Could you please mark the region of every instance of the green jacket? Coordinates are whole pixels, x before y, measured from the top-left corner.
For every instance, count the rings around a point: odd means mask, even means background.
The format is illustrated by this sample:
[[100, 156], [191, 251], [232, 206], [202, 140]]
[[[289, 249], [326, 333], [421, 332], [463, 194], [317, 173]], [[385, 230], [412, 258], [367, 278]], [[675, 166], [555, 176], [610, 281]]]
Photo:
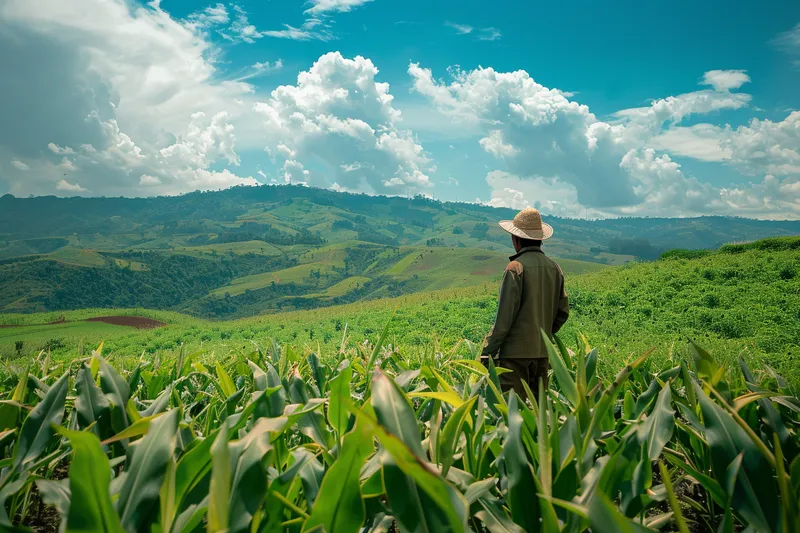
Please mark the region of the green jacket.
[[568, 318], [569, 308], [563, 274], [559, 266], [545, 255], [539, 246], [522, 248], [516, 255], [510, 257], [510, 262], [506, 269], [502, 280], [495, 323], [484, 341], [483, 355], [517, 359], [547, 357], [546, 347], [540, 331], [544, 330], [550, 336], [558, 331]]

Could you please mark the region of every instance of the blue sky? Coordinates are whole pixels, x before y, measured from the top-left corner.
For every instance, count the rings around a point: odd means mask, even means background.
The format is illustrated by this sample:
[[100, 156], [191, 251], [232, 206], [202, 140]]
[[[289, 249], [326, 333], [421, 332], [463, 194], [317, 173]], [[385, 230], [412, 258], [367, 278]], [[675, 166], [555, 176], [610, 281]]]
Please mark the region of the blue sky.
[[7, 74], [0, 82], [0, 113], [9, 118], [0, 129], [0, 193], [27, 194], [144, 196], [259, 183], [299, 183], [369, 194], [425, 194], [439, 198], [519, 208], [532, 205], [552, 214], [589, 217], [724, 214], [765, 218], [800, 218], [800, 60], [800, 4], [789, 2], [573, 2], [569, 7], [543, 2], [349, 0], [201, 2], [166, 0], [146, 4], [122, 0], [9, 0], [0, 7], [0, 65]]

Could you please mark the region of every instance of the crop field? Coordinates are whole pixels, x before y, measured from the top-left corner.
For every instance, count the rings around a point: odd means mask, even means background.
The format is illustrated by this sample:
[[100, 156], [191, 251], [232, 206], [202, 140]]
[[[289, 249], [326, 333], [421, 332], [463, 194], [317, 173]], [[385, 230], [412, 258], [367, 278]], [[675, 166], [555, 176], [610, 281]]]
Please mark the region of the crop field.
[[1, 373], [0, 456], [6, 465], [0, 487], [3, 501], [0, 525], [6, 531], [155, 531], [170, 532], [373, 531], [610, 532], [627, 531], [796, 531], [800, 514], [800, 441], [795, 430], [800, 420], [800, 402], [787, 383], [767, 365], [752, 370], [743, 360], [727, 369], [702, 348], [689, 344], [687, 354], [654, 362], [647, 352], [629, 357], [618, 373], [610, 373], [604, 355], [581, 338], [572, 350], [559, 343], [548, 347], [554, 382], [535, 397], [501, 393], [498, 375], [505, 370], [478, 362], [479, 347], [467, 342], [465, 355], [431, 346], [412, 355], [389, 343], [388, 323], [374, 343], [345, 344], [323, 356], [278, 345], [252, 345], [248, 351], [220, 360], [205, 352], [180, 352], [170, 357], [117, 358], [103, 355], [102, 346], [83, 359], [55, 360], [44, 354], [22, 365], [6, 365]]
[[800, 238], [780, 238], [724, 247], [718, 251], [673, 251], [660, 260], [567, 276], [572, 315], [550, 351], [551, 385], [537, 397], [501, 393], [498, 376], [505, 370], [480, 360], [480, 341], [494, 319], [497, 283], [230, 321], [209, 321], [167, 311], [89, 309], [59, 313], [0, 314], [0, 459], [6, 466], [0, 484], [3, 501], [0, 528], [12, 531], [205, 531], [488, 531], [492, 532], [797, 531], [800, 514], [800, 412], [798, 359], [800, 331]]
[[[604, 364], [613, 372], [631, 355], [655, 348], [651, 358], [658, 361], [668, 358], [673, 345], [683, 346], [688, 338], [702, 343], [726, 365], [735, 365], [740, 354], [755, 366], [766, 362], [800, 386], [800, 282], [799, 239], [779, 239], [759, 242], [739, 251], [727, 249], [694, 257], [675, 257], [650, 263], [632, 264], [581, 275], [566, 275], [572, 314], [561, 335], [570, 340], [580, 331], [605, 354]], [[53, 345], [53, 357], [71, 357], [78, 345], [93, 346], [105, 340], [106, 352], [124, 356], [172, 353], [183, 345], [187, 351], [201, 350], [222, 357], [248, 349], [252, 341], [263, 344], [273, 340], [303, 349], [327, 353], [339, 349], [344, 328], [350, 339], [374, 338], [391, 318], [390, 342], [411, 351], [419, 351], [434, 343], [443, 350], [455, 349], [464, 354], [463, 338], [475, 343], [481, 342], [493, 319], [496, 307], [497, 283], [484, 285], [434, 291], [318, 309], [267, 315], [228, 321], [203, 320], [178, 313], [140, 309], [91, 309], [53, 313], [0, 315], [0, 325], [45, 324], [64, 316], [67, 321], [79, 321], [93, 316], [132, 315], [152, 317], [168, 325], [153, 330], [115, 329], [112, 336], [87, 324], [68, 335], [60, 326], [44, 327], [31, 334], [26, 327], [0, 328], [0, 356], [17, 357], [15, 341], [25, 340], [21, 354], [31, 356]]]

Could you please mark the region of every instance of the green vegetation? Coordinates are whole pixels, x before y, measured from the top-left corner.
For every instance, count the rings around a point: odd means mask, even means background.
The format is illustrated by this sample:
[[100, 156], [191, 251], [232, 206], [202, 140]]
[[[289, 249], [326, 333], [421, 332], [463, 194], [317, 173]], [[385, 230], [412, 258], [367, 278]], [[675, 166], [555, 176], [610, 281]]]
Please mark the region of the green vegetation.
[[[80, 309], [90, 307], [141, 307], [182, 312], [206, 318], [229, 319], [271, 312], [305, 309], [401, 295], [428, 290], [478, 285], [494, 279], [502, 270], [505, 257], [511, 253], [509, 238], [495, 222], [513, 217], [514, 211], [470, 204], [436, 202], [425, 198], [370, 197], [295, 186], [264, 186], [159, 198], [15, 198], [9, 194], [0, 198], [0, 312], [33, 312]], [[729, 218], [578, 220], [547, 218], [556, 228], [556, 236], [547, 242], [546, 249], [571, 274], [636, 260], [649, 260], [671, 247], [710, 248], [745, 239], [800, 233], [800, 223]], [[272, 286], [273, 273], [296, 268], [300, 278]], [[370, 282], [339, 285], [352, 276], [370, 277]]]
[[[795, 384], [800, 384], [800, 260], [800, 237], [759, 241], [748, 245], [728, 246], [717, 252], [705, 252], [694, 258], [673, 257], [650, 263], [638, 263], [580, 275], [566, 275], [572, 313], [562, 335], [570, 339], [580, 330], [609, 358], [604, 363], [614, 371], [630, 356], [655, 347], [654, 360], [668, 359], [672, 343], [682, 344], [688, 338], [697, 340], [719, 355], [725, 365], [734, 365], [738, 356], [743, 354], [753, 365], [770, 364]], [[447, 351], [464, 339], [479, 343], [491, 325], [496, 308], [497, 283], [485, 285], [428, 292], [311, 310], [290, 312], [230, 321], [206, 321], [175, 313], [132, 308], [123, 310], [93, 309], [62, 313], [69, 323], [94, 316], [117, 315], [143, 315], [165, 322], [168, 326], [151, 330], [116, 327], [112, 336], [106, 331], [93, 331], [94, 324], [77, 330], [62, 329], [63, 325], [41, 328], [31, 335], [26, 327], [0, 328], [0, 355], [15, 357], [15, 340], [25, 339], [24, 354], [32, 354], [50, 345], [63, 346], [53, 351], [54, 356], [71, 356], [78, 345], [91, 346], [105, 340], [107, 350], [122, 356], [168, 352], [185, 345], [189, 351], [205, 350], [221, 356], [247, 348], [252, 340], [262, 343], [272, 339], [307, 349], [328, 352], [338, 348], [345, 325], [352, 339], [374, 336], [392, 316], [391, 344], [418, 351], [434, 342]], [[14, 314], [0, 315], [0, 324], [41, 324], [57, 320], [61, 312], [30, 315]]]
[[779, 375], [765, 365], [754, 371], [741, 359], [740, 370], [727, 369], [697, 345], [689, 345], [687, 358], [677, 354], [656, 364], [646, 353], [630, 358], [616, 375], [610, 373], [602, 353], [579, 340], [574, 351], [548, 345], [554, 383], [526, 402], [514, 393], [501, 394], [498, 375], [504, 370], [478, 362], [479, 347], [466, 342], [466, 356], [431, 345], [414, 354], [387, 344], [388, 323], [374, 345], [367, 342], [319, 355], [273, 344], [268, 350], [256, 344], [221, 363], [204, 352], [153, 358], [104, 360], [99, 350], [86, 359], [55, 361], [43, 354], [26, 365], [7, 367], [0, 376], [0, 458], [6, 466], [0, 484], [0, 528], [9, 531], [67, 531], [256, 532], [471, 531], [602, 533], [624, 531], [796, 531], [800, 524], [800, 400]]

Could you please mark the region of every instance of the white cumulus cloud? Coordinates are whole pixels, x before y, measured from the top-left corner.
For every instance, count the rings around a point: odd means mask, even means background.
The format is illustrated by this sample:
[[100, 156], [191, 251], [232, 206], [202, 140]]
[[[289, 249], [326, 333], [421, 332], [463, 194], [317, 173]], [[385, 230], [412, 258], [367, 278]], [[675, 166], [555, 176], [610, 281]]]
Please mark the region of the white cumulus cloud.
[[751, 81], [745, 70], [713, 70], [705, 72], [703, 79], [703, 84], [712, 86], [717, 91], [726, 91], [739, 88], [744, 84]]
[[[388, 84], [376, 81], [378, 70], [370, 60], [359, 56], [350, 60], [335, 52], [321, 56], [309, 70], [299, 73], [296, 85], [281, 86], [273, 91], [270, 98], [255, 105], [255, 110], [263, 119], [263, 127], [269, 141], [268, 152], [278, 159], [283, 159], [283, 180], [328, 187], [335, 183], [340, 187], [367, 192], [390, 192], [397, 189], [421, 189], [433, 185], [426, 172], [430, 162], [422, 147], [410, 132], [397, 127], [401, 115], [393, 106]], [[359, 162], [358, 169], [353, 166], [354, 160]]]
[[80, 192], [86, 192], [87, 190], [76, 183], [74, 184], [67, 181], [62, 178], [56, 185], [56, 190], [71, 192], [75, 193]]

